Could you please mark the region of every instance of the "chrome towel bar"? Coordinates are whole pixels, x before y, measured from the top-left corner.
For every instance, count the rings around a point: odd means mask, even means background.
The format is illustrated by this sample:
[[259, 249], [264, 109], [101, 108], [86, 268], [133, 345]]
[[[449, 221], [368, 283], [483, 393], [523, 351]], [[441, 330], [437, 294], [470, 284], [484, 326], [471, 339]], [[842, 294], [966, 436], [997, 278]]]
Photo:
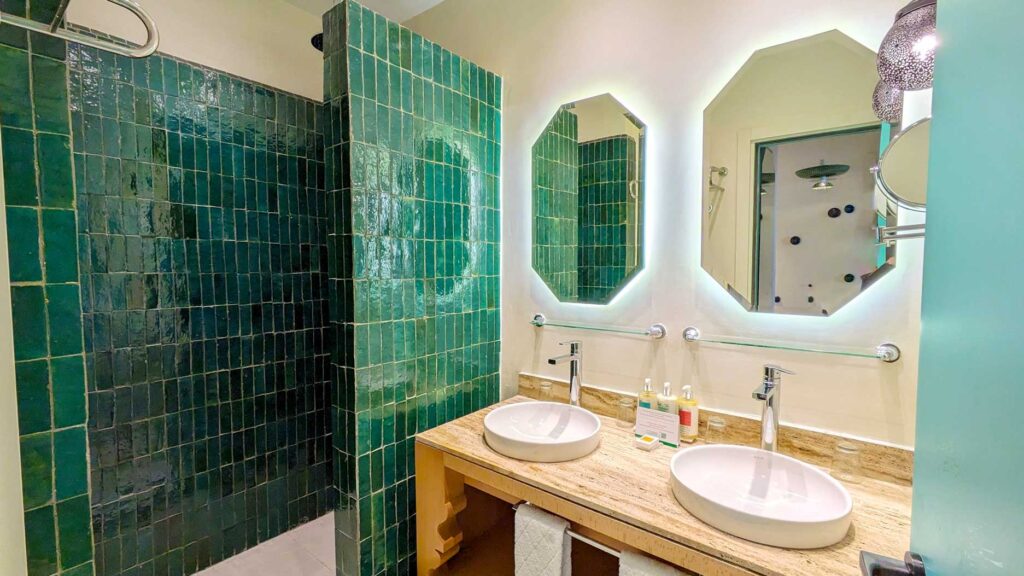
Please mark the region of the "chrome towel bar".
[[[580, 534], [570, 529], [566, 529], [566, 534], [574, 539], [589, 545], [617, 558], [621, 556], [621, 552]], [[512, 505], [513, 510], [517, 510], [520, 504]]]
[[64, 0], [60, 5], [52, 22], [48, 23], [40, 22], [18, 16], [0, 13], [0, 23], [7, 24], [61, 39], [96, 48], [132, 58], [142, 58], [152, 55], [157, 49], [159, 42], [159, 34], [155, 23], [148, 13], [144, 10], [133, 0], [106, 0], [113, 4], [121, 7], [133, 13], [142, 23], [145, 27], [147, 32], [147, 41], [140, 46], [124, 46], [60, 27], [70, 0]]

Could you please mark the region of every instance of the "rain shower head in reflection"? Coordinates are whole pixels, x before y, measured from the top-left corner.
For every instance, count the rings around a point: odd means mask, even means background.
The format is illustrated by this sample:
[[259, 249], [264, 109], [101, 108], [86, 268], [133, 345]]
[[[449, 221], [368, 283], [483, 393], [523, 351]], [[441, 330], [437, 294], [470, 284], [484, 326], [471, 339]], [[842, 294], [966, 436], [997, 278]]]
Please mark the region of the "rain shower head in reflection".
[[936, 28], [937, 0], [913, 0], [897, 13], [896, 21], [883, 40], [878, 52], [877, 61], [878, 72], [883, 82], [896, 89], [906, 91], [920, 90], [930, 88], [933, 82], [935, 50], [938, 44]]
[[823, 161], [821, 165], [802, 169], [795, 172], [798, 177], [811, 180], [818, 180], [811, 188], [817, 191], [831, 190], [834, 186], [831, 179], [837, 176], [844, 174], [849, 171], [850, 166], [843, 164], [825, 164]]

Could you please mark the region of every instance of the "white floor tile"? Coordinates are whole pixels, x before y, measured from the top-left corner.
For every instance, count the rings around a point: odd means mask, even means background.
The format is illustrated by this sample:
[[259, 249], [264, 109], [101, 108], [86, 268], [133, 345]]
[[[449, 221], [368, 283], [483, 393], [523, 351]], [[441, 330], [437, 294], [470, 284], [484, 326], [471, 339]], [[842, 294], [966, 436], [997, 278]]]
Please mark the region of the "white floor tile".
[[330, 569], [334, 569], [336, 565], [334, 524], [333, 515], [327, 515], [303, 527], [299, 530], [293, 531], [295, 540], [306, 551]]
[[200, 572], [197, 576], [335, 576], [334, 536], [334, 528], [333, 515], [330, 514], [286, 533]]

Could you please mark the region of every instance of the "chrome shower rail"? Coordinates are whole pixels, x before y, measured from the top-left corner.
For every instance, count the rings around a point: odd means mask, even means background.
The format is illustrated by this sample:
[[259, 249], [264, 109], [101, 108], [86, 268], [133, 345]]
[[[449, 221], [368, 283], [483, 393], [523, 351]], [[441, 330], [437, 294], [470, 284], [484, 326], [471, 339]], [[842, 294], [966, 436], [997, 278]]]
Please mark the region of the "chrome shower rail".
[[884, 343], [871, 350], [863, 349], [823, 347], [793, 343], [760, 341], [752, 339], [733, 337], [704, 335], [697, 327], [689, 326], [683, 332], [684, 341], [689, 343], [700, 342], [776, 350], [794, 351], [852, 357], [876, 359], [886, 363], [896, 363], [901, 357], [901, 349], [893, 343]]
[[656, 323], [645, 329], [589, 325], [576, 323], [558, 322], [549, 321], [542, 313], [536, 313], [530, 322], [533, 326], [540, 327], [548, 326], [599, 332], [645, 336], [654, 339], [663, 339], [667, 334], [667, 329], [664, 324]]
[[0, 22], [57, 38], [100, 49], [131, 58], [142, 58], [152, 55], [157, 49], [159, 42], [159, 35], [155, 22], [134, 0], [106, 0], [133, 13], [142, 23], [145, 27], [147, 32], [147, 41], [140, 46], [125, 46], [97, 39], [97, 38], [61, 27], [62, 22], [70, 0], [63, 0], [60, 5], [53, 19], [50, 23], [39, 22], [23, 17], [0, 13]]

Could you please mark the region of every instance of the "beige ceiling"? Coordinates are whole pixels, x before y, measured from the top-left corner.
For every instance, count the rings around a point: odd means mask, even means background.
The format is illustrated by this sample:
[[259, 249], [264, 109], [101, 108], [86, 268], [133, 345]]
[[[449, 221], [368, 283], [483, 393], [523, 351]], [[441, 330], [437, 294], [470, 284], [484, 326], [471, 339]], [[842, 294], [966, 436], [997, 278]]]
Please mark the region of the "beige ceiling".
[[[360, 0], [361, 4], [397, 22], [403, 22], [441, 3], [444, 0]], [[283, 0], [318, 16], [329, 10], [334, 4], [339, 3], [335, 0]]]

